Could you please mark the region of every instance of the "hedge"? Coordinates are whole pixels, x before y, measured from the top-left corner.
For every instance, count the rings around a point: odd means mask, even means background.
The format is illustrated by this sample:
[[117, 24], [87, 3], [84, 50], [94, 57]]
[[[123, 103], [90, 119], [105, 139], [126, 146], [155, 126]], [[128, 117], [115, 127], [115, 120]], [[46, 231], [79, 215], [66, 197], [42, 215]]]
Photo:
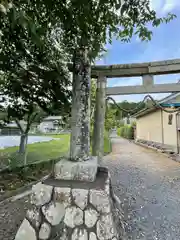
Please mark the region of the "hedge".
[[118, 135], [125, 138], [130, 139], [134, 139], [134, 127], [132, 126], [127, 125], [123, 126], [119, 128], [118, 129]]

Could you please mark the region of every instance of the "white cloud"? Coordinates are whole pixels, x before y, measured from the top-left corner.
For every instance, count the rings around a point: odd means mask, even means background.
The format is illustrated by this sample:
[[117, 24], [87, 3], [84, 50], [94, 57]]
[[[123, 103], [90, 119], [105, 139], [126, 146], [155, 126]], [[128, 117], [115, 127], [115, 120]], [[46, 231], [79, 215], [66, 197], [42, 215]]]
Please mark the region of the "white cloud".
[[180, 0], [150, 0], [150, 5], [151, 9], [155, 10], [158, 14], [163, 14], [171, 11], [175, 9], [180, 8]]
[[162, 11], [165, 13], [169, 12], [175, 9], [180, 8], [180, 1], [178, 0], [165, 0], [165, 1]]
[[160, 10], [163, 3], [163, 0], [150, 0], [150, 8], [158, 12]]

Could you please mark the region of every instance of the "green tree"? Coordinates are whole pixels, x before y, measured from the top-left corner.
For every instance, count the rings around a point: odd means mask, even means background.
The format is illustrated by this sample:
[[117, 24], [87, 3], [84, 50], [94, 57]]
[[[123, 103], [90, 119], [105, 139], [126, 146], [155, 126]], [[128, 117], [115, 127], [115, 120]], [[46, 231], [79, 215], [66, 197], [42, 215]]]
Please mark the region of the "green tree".
[[[121, 109], [122, 109], [121, 118], [124, 118], [130, 116], [128, 115], [132, 115], [141, 110], [144, 108], [145, 108], [145, 104], [144, 102], [140, 103], [142, 102], [132, 102], [124, 101], [120, 103], [118, 103], [118, 104]], [[124, 112], [123, 110], [124, 108]]]
[[116, 109], [114, 109], [109, 107], [108, 106], [106, 110], [105, 123], [105, 128], [107, 131], [111, 130], [111, 129], [116, 127], [117, 126], [116, 113]]
[[[56, 40], [58, 34], [49, 26], [50, 22], [48, 22], [41, 12], [36, 11], [36, 6], [27, 1], [14, 1], [13, 4], [5, 1], [0, 6], [0, 69], [1, 77], [0, 79], [1, 95], [5, 96], [4, 101], [6, 102], [5, 109], [7, 113], [9, 122], [12, 119], [16, 121], [21, 131], [21, 141], [19, 151], [21, 153], [25, 153], [27, 137], [31, 124], [39, 118], [39, 113], [45, 112], [48, 114], [55, 114], [60, 111], [63, 116], [69, 112], [71, 96], [71, 92], [68, 88], [71, 84], [69, 72], [65, 62], [67, 60], [66, 55]], [[20, 120], [27, 120], [27, 125], [25, 130], [20, 124]]]
[[[43, 108], [47, 107], [45, 106], [43, 96], [52, 102], [57, 102], [57, 94], [58, 96], [58, 103], [63, 109], [65, 106], [64, 101], [68, 103], [66, 96], [68, 92], [67, 86], [71, 85], [69, 72], [66, 66], [67, 56], [60, 45], [60, 43], [56, 41], [58, 34], [55, 30], [50, 27], [50, 22], [47, 21], [46, 16], [43, 17], [43, 13], [38, 11], [38, 3], [36, 7], [35, 2], [25, 1], [13, 1], [13, 4], [6, 1], [0, 4], [0, 31], [0, 70], [1, 76], [5, 76], [1, 80], [2, 84], [5, 79], [6, 81], [6, 90], [8, 85], [11, 89], [11, 91], [17, 92], [17, 96], [21, 92], [24, 98], [29, 98], [32, 96], [33, 100], [36, 93], [36, 102]], [[24, 90], [20, 89], [21, 84]], [[29, 92], [34, 93], [34, 95], [29, 93]]]
[[[66, 116], [68, 111], [67, 106], [70, 106], [70, 102], [68, 102], [68, 97], [70, 97], [70, 92], [63, 90], [61, 81], [56, 81], [53, 77], [54, 75], [51, 71], [51, 80], [45, 84], [45, 80], [46, 74], [41, 78], [37, 78], [39, 79], [31, 82], [31, 78], [27, 79], [30, 81], [23, 81], [23, 76], [17, 80], [17, 78], [11, 80], [7, 79], [1, 84], [1, 90], [4, 94], [4, 100], [3, 107], [4, 105], [4, 110], [7, 114], [5, 121], [7, 122], [13, 120], [15, 120], [20, 130], [21, 134], [21, 140], [19, 149], [19, 153], [25, 153], [27, 140], [29, 131], [31, 126], [34, 122], [39, 122], [42, 118], [48, 114], [54, 114], [61, 113], [61, 116]], [[26, 128], [23, 128], [20, 123], [21, 120], [25, 120], [27, 123]], [[59, 94], [64, 94], [65, 99], [63, 103], [61, 98], [59, 98]], [[56, 91], [52, 84], [56, 83], [56, 88], [58, 88], [58, 91]], [[15, 85], [17, 90], [14, 90]], [[42, 93], [44, 89], [44, 94]], [[59, 73], [58, 76], [59, 79]]]

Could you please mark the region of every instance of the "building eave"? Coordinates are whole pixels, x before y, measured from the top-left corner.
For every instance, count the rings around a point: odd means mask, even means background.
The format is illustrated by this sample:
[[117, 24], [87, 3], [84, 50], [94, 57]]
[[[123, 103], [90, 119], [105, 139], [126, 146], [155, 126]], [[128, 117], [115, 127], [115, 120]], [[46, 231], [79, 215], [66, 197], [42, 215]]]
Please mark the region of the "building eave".
[[135, 118], [136, 118], [136, 119], [144, 116], [148, 114], [156, 111], [160, 109], [159, 108], [153, 107], [149, 108], [146, 108], [131, 116]]

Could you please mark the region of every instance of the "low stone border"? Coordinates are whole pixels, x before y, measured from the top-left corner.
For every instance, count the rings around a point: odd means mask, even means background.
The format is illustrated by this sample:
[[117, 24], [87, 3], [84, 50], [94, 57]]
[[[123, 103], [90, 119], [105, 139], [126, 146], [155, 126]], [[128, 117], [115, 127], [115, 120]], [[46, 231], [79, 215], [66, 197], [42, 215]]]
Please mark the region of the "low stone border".
[[[27, 196], [29, 191], [29, 194], [32, 192], [30, 191], [33, 185], [38, 183], [39, 182], [46, 180], [49, 176], [50, 175], [46, 175], [46, 176], [36, 181], [30, 182], [32, 183], [26, 184], [26, 185], [15, 190], [9, 191], [8, 191], [1, 196], [0, 197], [0, 204], [12, 201], [15, 196], [20, 195], [25, 192], [27, 192]], [[22, 196], [23, 198], [26, 194]], [[21, 198], [16, 198], [18, 199], [22, 198], [20, 197]]]
[[154, 146], [148, 145], [147, 143], [143, 143], [135, 140], [131, 142], [135, 143], [137, 145], [153, 150], [157, 152], [159, 152], [168, 157], [169, 158], [170, 158], [175, 161], [180, 162], [180, 158], [179, 154], [176, 153], [172, 151], [171, 150], [158, 148]]

